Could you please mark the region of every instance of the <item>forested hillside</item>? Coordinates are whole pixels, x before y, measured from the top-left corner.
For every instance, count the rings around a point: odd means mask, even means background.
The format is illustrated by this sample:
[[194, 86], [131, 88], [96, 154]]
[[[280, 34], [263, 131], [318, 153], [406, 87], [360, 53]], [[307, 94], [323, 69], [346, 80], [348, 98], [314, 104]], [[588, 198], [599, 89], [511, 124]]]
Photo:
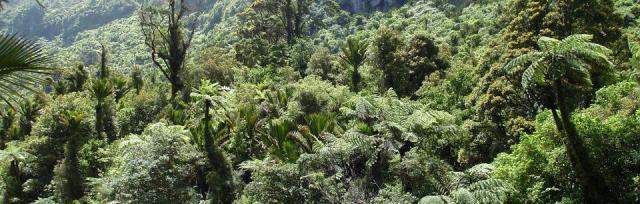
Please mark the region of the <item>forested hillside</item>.
[[0, 0], [0, 203], [238, 203], [448, 203], [471, 204], [520, 203], [640, 203], [640, 0]]

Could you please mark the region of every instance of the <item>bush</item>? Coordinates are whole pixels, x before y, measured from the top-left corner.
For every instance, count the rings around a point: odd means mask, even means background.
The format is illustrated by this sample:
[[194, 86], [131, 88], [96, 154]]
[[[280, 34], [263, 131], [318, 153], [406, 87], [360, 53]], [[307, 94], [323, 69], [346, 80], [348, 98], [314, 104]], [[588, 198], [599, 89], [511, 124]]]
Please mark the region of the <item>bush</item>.
[[129, 134], [140, 134], [147, 125], [157, 119], [158, 115], [162, 110], [166, 103], [163, 98], [163, 95], [155, 92], [157, 90], [149, 89], [145, 89], [139, 94], [128, 94], [122, 99], [116, 112], [116, 119], [120, 138]]
[[99, 199], [130, 203], [193, 203], [202, 198], [193, 188], [198, 166], [204, 165], [204, 156], [190, 142], [189, 132], [180, 126], [168, 126], [162, 123], [156, 123], [147, 127], [142, 135], [130, 135], [112, 144], [110, 148], [113, 154], [113, 163], [102, 178], [95, 179], [93, 184], [97, 190], [93, 192]]

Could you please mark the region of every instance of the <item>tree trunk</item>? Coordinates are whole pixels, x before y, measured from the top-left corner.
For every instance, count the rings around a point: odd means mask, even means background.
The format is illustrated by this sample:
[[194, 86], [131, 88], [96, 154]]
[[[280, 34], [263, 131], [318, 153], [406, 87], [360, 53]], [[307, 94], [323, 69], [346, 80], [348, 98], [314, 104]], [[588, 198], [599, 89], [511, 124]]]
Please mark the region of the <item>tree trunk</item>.
[[284, 23], [286, 35], [287, 44], [292, 46], [295, 42], [295, 37], [297, 36], [296, 21], [297, 15], [296, 11], [293, 6], [291, 0], [286, 0], [285, 3], [284, 7], [282, 11], [284, 16]]
[[204, 146], [209, 162], [213, 169], [213, 172], [209, 174], [208, 182], [209, 188], [209, 197], [212, 203], [232, 203], [234, 199], [232, 195], [233, 189], [231, 180], [232, 176], [226, 159], [219, 148], [215, 144], [212, 133], [210, 128], [211, 116], [209, 112], [211, 108], [211, 101], [205, 98], [205, 116], [203, 120], [204, 126]]
[[10, 162], [10, 163], [8, 179], [12, 179], [7, 183], [8, 187], [5, 193], [5, 198], [4, 202], [11, 203], [15, 203], [10, 200], [16, 198], [22, 200], [23, 189], [22, 186], [23, 182], [20, 175], [19, 163], [16, 159]]
[[359, 72], [359, 70], [357, 66], [354, 66], [354, 73], [353, 71], [352, 77], [353, 91], [357, 93], [357, 92], [361, 91], [359, 89], [359, 84], [361, 80], [361, 76]]
[[[66, 145], [65, 151], [64, 172], [66, 181], [64, 186], [66, 195], [64, 199], [66, 203], [71, 203], [72, 201], [80, 199], [84, 196], [84, 192], [82, 178], [80, 171], [80, 167], [79, 160], [77, 156], [78, 150], [78, 137], [72, 136]], [[75, 132], [71, 134], [76, 134]]]
[[172, 88], [171, 91], [171, 97], [172, 103], [177, 104], [176, 101], [177, 93], [183, 90], [184, 89], [184, 85], [181, 79], [178, 75], [177, 73], [171, 73], [171, 78], [170, 80]]
[[104, 124], [104, 116], [103, 118], [104, 112], [102, 99], [99, 99], [97, 105], [95, 106], [96, 120], [95, 125], [98, 136], [98, 138], [102, 136], [100, 135], [105, 131]]
[[564, 135], [564, 130], [562, 124], [562, 122], [559, 116], [557, 111], [557, 107], [551, 109], [554, 121], [556, 125], [557, 131], [563, 135]]
[[[585, 203], [619, 203], [614, 195], [610, 191], [603, 176], [594, 168], [589, 157], [588, 152], [583, 142], [578, 136], [577, 131], [571, 121], [569, 108], [568, 108], [565, 100], [565, 96], [562, 89], [562, 83], [559, 79], [554, 82], [554, 86], [556, 93], [556, 97], [557, 105], [560, 111], [560, 117], [561, 124], [556, 123], [559, 130], [563, 130], [565, 136], [567, 140], [565, 143], [566, 150], [582, 189], [583, 198]], [[554, 121], [558, 115], [554, 114]]]

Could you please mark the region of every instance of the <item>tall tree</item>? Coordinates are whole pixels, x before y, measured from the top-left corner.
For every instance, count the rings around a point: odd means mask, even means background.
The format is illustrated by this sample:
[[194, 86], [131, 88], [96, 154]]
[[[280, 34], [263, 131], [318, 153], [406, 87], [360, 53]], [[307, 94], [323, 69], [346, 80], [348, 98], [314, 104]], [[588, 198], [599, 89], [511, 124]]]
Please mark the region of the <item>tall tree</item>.
[[63, 161], [64, 168], [62, 175], [64, 179], [62, 187], [62, 200], [66, 203], [70, 203], [83, 197], [84, 195], [84, 187], [78, 155], [81, 145], [81, 125], [84, 115], [81, 113], [70, 111], [66, 111], [61, 117], [61, 122], [65, 129], [65, 133], [68, 137], [65, 145], [64, 154], [65, 157]]
[[[184, 90], [185, 85], [181, 76], [185, 66], [186, 55], [189, 49], [197, 27], [197, 12], [193, 12], [188, 6], [185, 0], [166, 0], [167, 9], [158, 9], [155, 5], [143, 7], [139, 15], [141, 29], [144, 36], [146, 45], [150, 48], [152, 61], [155, 66], [160, 70], [163, 75], [171, 84], [171, 98], [175, 99], [177, 93]], [[194, 17], [190, 14], [196, 14]]]
[[140, 95], [140, 93], [144, 85], [143, 74], [141, 68], [138, 66], [134, 66], [131, 71], [130, 76], [131, 87], [134, 88], [137, 95]]
[[209, 190], [208, 195], [212, 203], [232, 203], [234, 198], [233, 191], [232, 171], [230, 167], [229, 162], [226, 158], [222, 150], [217, 145], [215, 140], [220, 138], [214, 138], [217, 134], [213, 132], [219, 132], [212, 129], [212, 124], [223, 124], [218, 126], [224, 126], [224, 123], [214, 123], [214, 119], [211, 113], [215, 110], [213, 106], [220, 106], [225, 100], [222, 94], [223, 89], [216, 83], [211, 83], [208, 81], [203, 81], [202, 85], [192, 95], [203, 107], [204, 116], [201, 122], [201, 125], [203, 129], [202, 134], [204, 141], [203, 145], [206, 152], [209, 163], [213, 169], [212, 170], [207, 177]]
[[101, 48], [101, 55], [100, 70], [98, 74], [98, 77], [101, 79], [105, 79], [109, 77], [109, 71], [107, 67], [107, 50], [104, 44], [102, 43], [100, 44]]
[[95, 109], [96, 118], [95, 127], [98, 135], [105, 134], [109, 142], [115, 141], [115, 128], [112, 122], [111, 117], [112, 117], [111, 110], [111, 106], [106, 102], [107, 97], [113, 94], [113, 86], [108, 80], [104, 79], [97, 79], [92, 82], [90, 89], [91, 94], [96, 98], [97, 102]]
[[506, 65], [505, 69], [513, 71], [520, 66], [527, 66], [522, 76], [522, 85], [526, 88], [535, 88], [552, 91], [552, 102], [547, 101], [545, 96], [540, 98], [541, 103], [552, 111], [557, 129], [567, 140], [565, 144], [566, 150], [581, 187], [584, 203], [617, 203], [615, 198], [603, 177], [597, 170], [589, 157], [589, 153], [571, 120], [571, 114], [576, 104], [572, 104], [571, 98], [568, 93], [578, 93], [582, 91], [591, 89], [592, 85], [591, 78], [592, 73], [610, 69], [613, 65], [607, 57], [612, 52], [605, 47], [591, 42], [593, 36], [580, 34], [570, 36], [561, 41], [554, 38], [542, 37], [537, 41], [541, 51], [532, 52], [519, 56]]
[[245, 25], [251, 26], [242, 26], [239, 32], [242, 36], [251, 38], [258, 37], [266, 40], [272, 43], [276, 43], [284, 41], [289, 45], [295, 44], [295, 39], [303, 34], [305, 23], [308, 20], [304, 17], [310, 12], [308, 7], [311, 2], [304, 0], [256, 0], [247, 9], [240, 14], [241, 22]]
[[290, 46], [295, 43], [295, 38], [296, 38], [302, 35], [305, 21], [305, 16], [308, 12], [308, 4], [311, 4], [305, 0], [284, 0], [284, 5], [281, 9], [282, 16], [282, 20], [284, 23], [287, 36], [287, 42]]
[[352, 68], [353, 70], [351, 78], [352, 78], [352, 90], [356, 92], [360, 90], [359, 84], [361, 80], [361, 76], [359, 72], [360, 65], [361, 67], [366, 59], [366, 53], [368, 45], [365, 41], [359, 40], [355, 38], [348, 38], [346, 44], [342, 46], [341, 50], [342, 52], [340, 58], [344, 64], [346, 64]]
[[401, 32], [385, 27], [378, 29], [371, 45], [374, 47], [375, 51], [373, 55], [376, 67], [381, 70], [383, 74], [382, 87], [386, 89], [393, 87], [397, 92], [398, 84], [407, 80], [401, 73], [401, 66], [399, 66], [399, 60], [396, 55], [396, 53], [401, 47], [403, 43], [400, 33]]

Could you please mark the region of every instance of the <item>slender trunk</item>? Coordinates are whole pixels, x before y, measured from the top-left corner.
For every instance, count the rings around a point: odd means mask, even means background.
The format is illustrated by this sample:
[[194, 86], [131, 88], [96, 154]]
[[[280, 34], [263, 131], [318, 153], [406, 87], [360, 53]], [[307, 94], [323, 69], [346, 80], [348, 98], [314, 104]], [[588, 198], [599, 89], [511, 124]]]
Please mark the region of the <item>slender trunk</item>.
[[101, 57], [101, 62], [99, 78], [102, 79], [106, 79], [108, 76], [109, 75], [107, 67], [107, 62], [106, 49], [104, 45], [105, 44], [101, 44], [101, 50], [102, 48]]
[[557, 108], [553, 108], [551, 109], [554, 121], [556, 125], [557, 131], [563, 135], [564, 135], [564, 130], [562, 126], [562, 122], [557, 112]]
[[354, 92], [359, 92], [359, 83], [361, 80], [361, 76], [359, 72], [359, 68], [358, 66], [354, 66], [354, 71], [352, 75], [352, 79], [353, 89]]
[[210, 174], [209, 183], [209, 196], [212, 203], [232, 203], [234, 198], [232, 193], [233, 191], [231, 179], [232, 175], [228, 167], [228, 163], [225, 158], [220, 149], [215, 145], [210, 127], [211, 115], [209, 111], [212, 105], [210, 100], [205, 100], [205, 116], [203, 120], [204, 126], [204, 146], [210, 164], [213, 168], [214, 173]]
[[[66, 155], [64, 163], [64, 173], [66, 178], [65, 188], [66, 194], [65, 203], [70, 203], [83, 197], [84, 193], [81, 173], [80, 172], [80, 167], [79, 160], [77, 155], [78, 151], [78, 138], [73, 135], [67, 143], [65, 150], [66, 150], [65, 155]], [[76, 132], [71, 134], [77, 134]]]
[[101, 99], [99, 99], [97, 104], [95, 108], [96, 110], [96, 116], [95, 114], [96, 120], [95, 125], [98, 136], [99, 137], [101, 137], [101, 134], [105, 131], [103, 118], [104, 112], [103, 107], [103, 103]]
[[16, 159], [10, 162], [10, 163], [8, 179], [12, 179], [7, 184], [11, 186], [9, 187], [5, 193], [5, 202], [10, 203], [15, 203], [10, 200], [16, 198], [22, 199], [23, 190], [22, 185], [23, 182], [20, 175], [19, 163]]
[[286, 0], [285, 5], [284, 13], [285, 17], [284, 16], [285, 21], [286, 33], [287, 41], [288, 45], [293, 45], [294, 41], [294, 36], [295, 36], [294, 32], [293, 21], [292, 23], [293, 8], [291, 4], [291, 0]]
[[205, 112], [205, 116], [203, 121], [204, 125], [204, 141], [205, 149], [207, 153], [210, 160], [211, 160], [213, 154], [213, 150], [214, 144], [213, 140], [211, 137], [211, 133], [209, 125], [210, 125], [211, 117], [210, 111], [211, 105], [211, 101], [209, 100], [205, 100], [205, 106], [204, 110]]
[[[557, 105], [560, 111], [560, 119], [561, 123], [558, 129], [564, 130], [564, 134], [567, 140], [565, 144], [566, 150], [578, 179], [582, 189], [583, 198], [585, 203], [619, 203], [616, 198], [611, 192], [604, 178], [593, 166], [589, 157], [588, 152], [582, 140], [578, 136], [577, 131], [571, 121], [569, 108], [568, 108], [565, 100], [565, 96], [562, 89], [562, 83], [559, 79], [554, 82], [554, 86], [556, 93], [556, 97]], [[554, 115], [554, 119], [558, 116], [556, 115]]]

